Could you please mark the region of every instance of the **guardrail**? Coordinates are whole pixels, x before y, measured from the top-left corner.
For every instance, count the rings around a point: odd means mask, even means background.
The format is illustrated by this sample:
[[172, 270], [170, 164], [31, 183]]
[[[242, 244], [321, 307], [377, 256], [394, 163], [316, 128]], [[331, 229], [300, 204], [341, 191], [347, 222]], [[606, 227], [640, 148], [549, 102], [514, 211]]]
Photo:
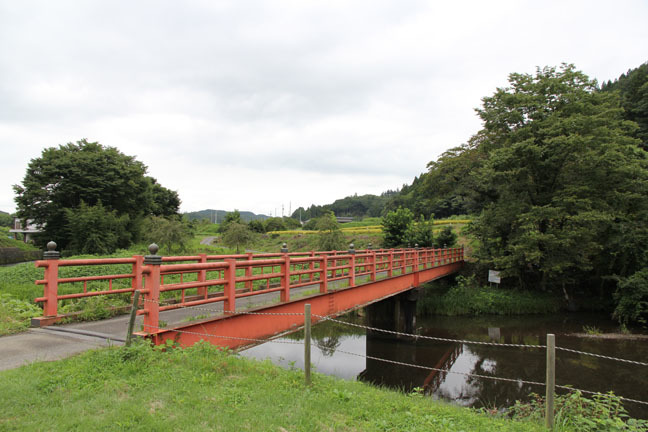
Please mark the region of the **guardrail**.
[[[349, 251], [332, 251], [288, 252], [284, 245], [281, 253], [250, 253], [229, 255], [157, 256], [158, 248], [155, 244], [149, 247], [150, 255], [116, 258], [60, 260], [54, 243], [50, 242], [42, 260], [35, 262], [36, 267], [44, 268], [44, 278], [35, 282], [43, 286], [44, 295], [34, 300], [43, 304], [43, 316], [32, 321], [34, 325], [48, 325], [65, 317], [59, 313], [59, 301], [64, 300], [133, 293], [136, 289], [143, 293], [145, 325], [158, 327], [159, 312], [183, 307], [223, 301], [225, 312], [234, 311], [236, 299], [279, 291], [281, 303], [290, 301], [290, 289], [313, 285], [321, 293], [327, 293], [330, 283], [336, 282], [337, 287], [354, 287], [362, 280], [362, 284], [463, 260], [463, 248], [434, 249], [426, 248], [355, 250], [351, 244]], [[61, 277], [58, 270], [62, 267], [87, 267], [104, 266], [106, 274], [68, 277]], [[118, 265], [130, 265], [130, 270], [111, 274], [109, 269]], [[65, 294], [58, 291], [63, 284], [69, 285]], [[167, 304], [157, 304], [161, 297]]]

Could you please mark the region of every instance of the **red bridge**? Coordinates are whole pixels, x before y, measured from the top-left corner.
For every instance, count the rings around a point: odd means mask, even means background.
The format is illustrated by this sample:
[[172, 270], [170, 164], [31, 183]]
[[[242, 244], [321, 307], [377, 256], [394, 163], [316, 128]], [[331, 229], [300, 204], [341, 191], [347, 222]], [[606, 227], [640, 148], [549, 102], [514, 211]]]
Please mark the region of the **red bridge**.
[[[101, 296], [130, 296], [138, 289], [142, 295], [138, 315], [143, 315], [142, 331], [138, 335], [151, 338], [158, 345], [169, 339], [186, 346], [204, 339], [214, 344], [231, 347], [250, 344], [250, 340], [266, 338], [304, 325], [304, 304], [311, 304], [313, 315], [332, 316], [373, 303], [458, 271], [463, 264], [463, 248], [437, 249], [402, 249], [360, 250], [270, 254], [208, 255], [162, 257], [157, 255], [158, 247], [152, 244], [149, 250], [151, 255], [126, 258], [60, 260], [55, 244], [50, 243], [44, 259], [35, 263], [46, 270], [44, 279], [35, 282], [44, 286], [44, 296], [35, 300], [44, 303], [44, 317], [33, 319], [33, 325], [49, 325], [67, 316], [59, 313], [58, 304], [61, 300]], [[192, 311], [191, 316], [167, 329], [160, 317], [177, 310]], [[98, 275], [97, 265], [103, 269], [120, 268], [123, 273]], [[88, 266], [93, 267], [91, 276], [77, 276]], [[219, 315], [208, 317], [200, 311], [205, 311]], [[73, 272], [61, 267], [76, 267]], [[269, 320], [268, 314], [276, 314]]]

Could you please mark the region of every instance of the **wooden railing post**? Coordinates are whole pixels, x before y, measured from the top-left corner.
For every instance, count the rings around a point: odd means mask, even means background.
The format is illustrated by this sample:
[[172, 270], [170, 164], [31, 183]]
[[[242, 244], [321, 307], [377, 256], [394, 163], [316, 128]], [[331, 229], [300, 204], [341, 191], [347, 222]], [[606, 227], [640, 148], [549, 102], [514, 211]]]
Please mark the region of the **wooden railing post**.
[[134, 291], [142, 289], [143, 277], [143, 267], [144, 257], [140, 255], [134, 255], [133, 258], [135, 261], [132, 266], [132, 272], [133, 276], [132, 281], [132, 287]]
[[44, 308], [44, 317], [53, 317], [57, 316], [58, 298], [58, 261], [61, 253], [55, 250], [57, 246], [55, 242], [51, 241], [47, 245], [47, 251], [43, 253], [43, 257], [47, 262], [47, 267], [45, 268], [44, 277], [45, 282], [44, 289], [44, 295], [45, 299]]
[[388, 262], [388, 267], [387, 271], [388, 277], [392, 277], [393, 275], [393, 249], [390, 249], [389, 251]]
[[[207, 300], [208, 294], [208, 287], [204, 286], [197, 289], [197, 294]], [[206, 278], [207, 270], [199, 270], [197, 277], [198, 282], [205, 282]], [[199, 258], [200, 256], [199, 263], [203, 264], [207, 263], [207, 255], [203, 253], [199, 254]]]
[[145, 267], [144, 316], [144, 330], [148, 333], [157, 333], [159, 326], [159, 315], [160, 275], [160, 268], [162, 261], [162, 257], [157, 255], [159, 248], [154, 242], [148, 249], [150, 254], [145, 256], [143, 263]]
[[[315, 252], [314, 251], [310, 251], [310, 254], [311, 260], [309, 263], [309, 270], [312, 271], [314, 270], [314, 266], [315, 262], [314, 260], [315, 256]], [[314, 277], [314, 273], [310, 273], [309, 276], [309, 282], [312, 282]]]
[[371, 259], [370, 257], [371, 263], [371, 272], [370, 279], [372, 282], [377, 280], [376, 279], [377, 271], [376, 252], [372, 250], [371, 253]]
[[349, 253], [350, 254], [349, 265], [350, 266], [349, 271], [349, 287], [353, 287], [357, 284], [355, 282], [356, 266], [355, 253], [356, 253], [353, 242], [349, 246], [348, 254]]
[[328, 293], [328, 255], [325, 254], [321, 257], [322, 259], [320, 266], [321, 273], [320, 274], [320, 293]]
[[224, 260], [229, 265], [225, 272], [225, 278], [226, 282], [224, 288], [224, 294], [225, 298], [223, 307], [225, 312], [234, 312], [236, 308], [236, 260], [232, 258]]
[[[252, 265], [248, 265], [245, 270], [245, 276], [247, 277], [251, 277], [253, 273], [253, 270]], [[253, 281], [249, 280], [245, 282], [245, 288], [249, 291], [253, 291]], [[252, 261], [253, 259], [253, 253], [247, 253], [247, 257], [248, 261]]]
[[281, 266], [281, 274], [282, 272], [281, 280], [281, 284], [282, 290], [279, 292], [281, 293], [280, 298], [280, 302], [286, 302], [290, 301], [290, 259], [289, 255], [285, 254], [284, 257], [284, 262]]

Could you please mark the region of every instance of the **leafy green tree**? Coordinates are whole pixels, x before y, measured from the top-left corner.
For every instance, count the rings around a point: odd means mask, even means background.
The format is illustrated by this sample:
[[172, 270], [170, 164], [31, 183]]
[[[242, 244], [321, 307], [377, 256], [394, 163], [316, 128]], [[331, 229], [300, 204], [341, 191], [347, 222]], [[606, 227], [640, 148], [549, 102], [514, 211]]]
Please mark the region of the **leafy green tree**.
[[146, 176], [146, 166], [131, 156], [126, 155], [112, 147], [105, 147], [96, 142], [89, 142], [85, 139], [78, 142], [44, 149], [40, 157], [30, 160], [22, 185], [14, 185], [15, 199], [18, 207], [17, 216], [24, 220], [31, 219], [43, 229], [43, 235], [39, 237], [41, 244], [50, 240], [56, 241], [60, 248], [65, 249], [72, 241], [67, 228], [69, 219], [67, 210], [79, 209], [83, 200], [89, 208], [97, 206], [100, 201], [104, 210], [115, 213], [116, 217], [127, 216], [124, 230], [130, 234], [130, 241], [136, 241], [139, 235], [143, 218], [149, 215], [168, 215], [176, 213], [180, 202], [176, 192], [170, 191], [157, 184], [154, 178]]
[[328, 212], [316, 219], [316, 228], [318, 232], [318, 250], [340, 250], [344, 248], [344, 236], [341, 231], [335, 216], [332, 212]]
[[414, 217], [412, 211], [406, 208], [401, 207], [394, 211], [388, 213], [383, 219], [383, 226], [384, 246], [388, 248], [402, 246], [407, 246], [408, 240], [408, 233], [411, 232], [411, 227]]
[[259, 220], [251, 220], [248, 224], [248, 228], [252, 231], [258, 233], [266, 233], [265, 228], [263, 222]]
[[193, 237], [193, 230], [191, 224], [183, 221], [176, 218], [168, 218], [156, 216], [149, 217], [145, 223], [144, 236], [148, 242], [154, 242], [162, 248], [166, 248], [166, 253], [171, 254], [173, 250], [182, 252], [187, 250], [187, 246]]
[[313, 219], [309, 219], [302, 227], [303, 230], [316, 230], [317, 228], [317, 218], [311, 218]]
[[618, 288], [614, 295], [617, 302], [614, 315], [620, 321], [626, 324], [633, 322], [637, 322], [645, 325], [648, 321], [648, 268], [643, 268], [627, 278], [624, 278], [619, 281]]
[[410, 224], [406, 233], [407, 244], [413, 246], [417, 245], [420, 247], [432, 247], [434, 242], [433, 231], [433, 219], [426, 221], [422, 215], [421, 215], [418, 221]]
[[126, 228], [130, 217], [126, 214], [119, 216], [117, 211], [105, 208], [100, 200], [96, 205], [91, 206], [82, 201], [79, 207], [72, 209], [64, 209], [67, 221], [65, 228], [67, 237], [69, 241], [67, 248], [71, 253], [88, 254], [109, 254], [121, 247], [127, 247], [130, 243], [130, 234]]
[[435, 247], [440, 248], [448, 247], [449, 248], [455, 246], [457, 241], [457, 235], [455, 234], [450, 226], [445, 226], [437, 236], [434, 243]]
[[283, 220], [284, 226], [289, 230], [293, 230], [301, 228], [301, 225], [298, 220], [288, 217], [284, 217]]
[[[645, 221], [648, 210], [648, 159], [632, 136], [637, 124], [624, 120], [618, 94], [598, 91], [596, 83], [570, 65], [564, 65], [559, 69], [546, 67], [533, 75], [512, 73], [509, 78], [510, 87], [498, 89], [494, 95], [483, 99], [483, 107], [477, 111], [484, 122], [484, 128], [479, 134], [479, 146], [488, 157], [475, 174], [477, 190], [486, 204], [480, 217], [475, 220], [472, 231], [479, 241], [477, 255], [481, 261], [501, 270], [503, 275], [526, 288], [547, 289], [558, 286], [568, 298], [578, 289], [591, 291], [596, 286], [600, 295], [609, 296], [616, 289], [610, 278], [615, 275], [628, 276], [636, 270], [642, 258], [620, 256], [621, 239], [630, 235], [638, 239], [646, 237], [627, 232], [634, 220]], [[639, 250], [645, 250], [648, 244], [638, 245]]]
[[234, 221], [227, 224], [227, 229], [223, 235], [223, 243], [229, 247], [236, 248], [236, 253], [240, 253], [240, 248], [250, 243], [253, 239], [253, 233], [246, 224]]
[[224, 233], [226, 232], [228, 228], [230, 223], [234, 223], [243, 224], [244, 222], [242, 221], [240, 212], [236, 209], [232, 212], [228, 212], [225, 216], [224, 220], [220, 223], [219, 228], [219, 232]]
[[284, 231], [286, 230], [286, 226], [284, 223], [283, 218], [277, 217], [272, 217], [274, 218], [269, 218], [264, 221], [264, 225], [265, 229], [266, 232], [275, 231]]
[[638, 67], [630, 70], [613, 82], [609, 82], [601, 87], [603, 91], [618, 91], [621, 97], [621, 103], [624, 110], [624, 118], [637, 123], [639, 127], [636, 131], [636, 137], [640, 139], [643, 149], [648, 151], [648, 63], [644, 63]]
[[0, 212], [0, 226], [5, 227], [13, 227], [13, 218], [10, 214], [2, 212]]

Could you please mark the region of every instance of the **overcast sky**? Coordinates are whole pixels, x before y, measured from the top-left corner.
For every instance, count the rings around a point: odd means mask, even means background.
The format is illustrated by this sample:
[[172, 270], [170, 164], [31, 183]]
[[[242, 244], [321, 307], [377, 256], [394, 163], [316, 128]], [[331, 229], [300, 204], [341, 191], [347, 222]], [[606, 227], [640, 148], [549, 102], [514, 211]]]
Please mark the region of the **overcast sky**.
[[12, 185], [22, 182], [28, 162], [47, 148], [86, 138], [135, 156], [163, 186], [178, 191], [184, 212], [211, 208], [281, 214], [281, 208], [325, 204], [352, 194], [380, 193], [409, 182], [444, 151], [463, 143], [482, 126], [474, 111], [483, 97], [506, 85], [509, 72], [534, 73], [536, 66], [570, 63], [599, 81], [613, 79], [648, 60], [648, 1], [634, 1], [316, 1], [59, 1], [0, 0], [0, 210], [15, 211]]

